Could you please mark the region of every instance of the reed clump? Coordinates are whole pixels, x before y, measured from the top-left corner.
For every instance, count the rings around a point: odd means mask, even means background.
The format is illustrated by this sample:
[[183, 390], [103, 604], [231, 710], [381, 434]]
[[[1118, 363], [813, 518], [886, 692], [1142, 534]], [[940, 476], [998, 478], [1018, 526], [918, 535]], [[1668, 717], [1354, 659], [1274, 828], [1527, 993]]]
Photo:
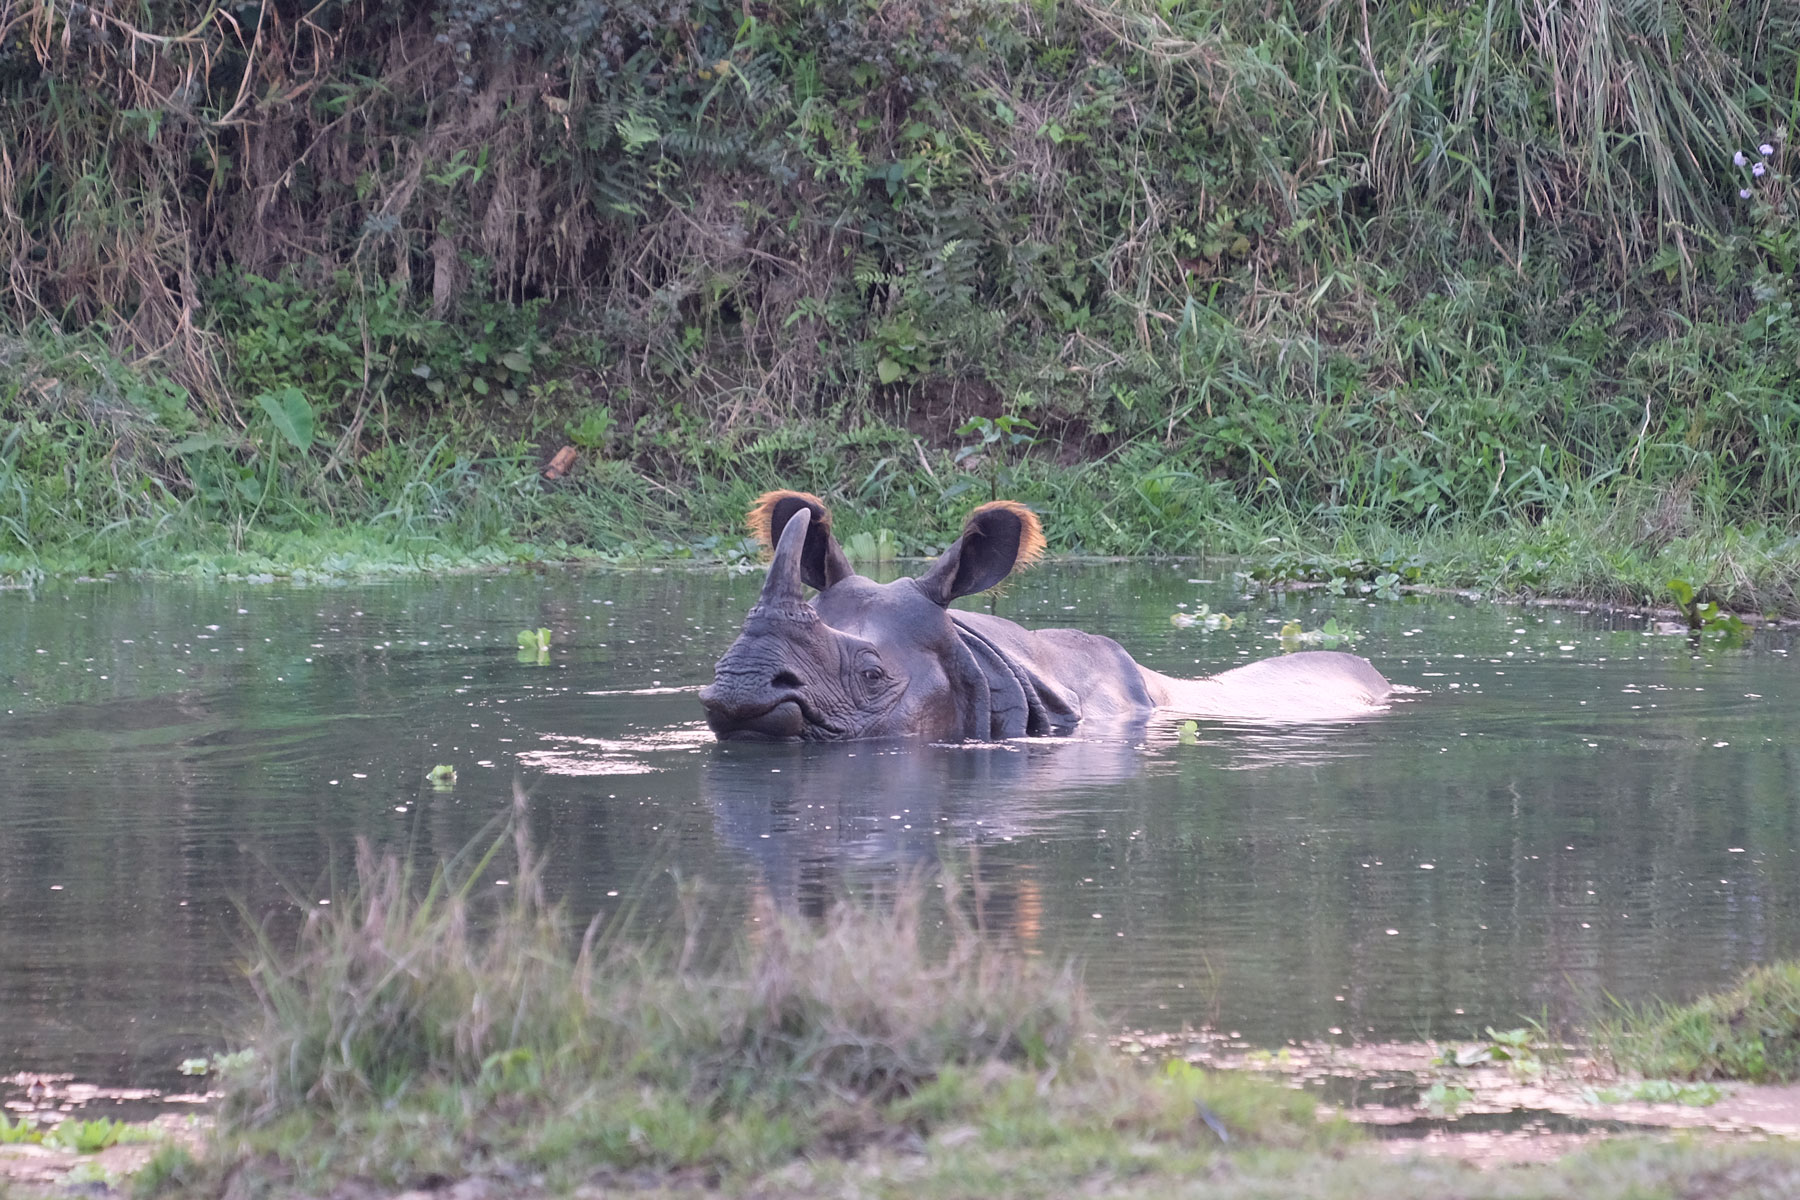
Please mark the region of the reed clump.
[[1600, 1040], [1621, 1064], [1652, 1078], [1789, 1082], [1800, 1079], [1800, 962], [1786, 961], [1751, 968], [1728, 988], [1684, 1004], [1657, 1003], [1626, 1011], [1605, 1026]]
[[1338, 1139], [1341, 1129], [1316, 1124], [1306, 1098], [1242, 1080], [1216, 1080], [1198, 1071], [1155, 1077], [1111, 1054], [1076, 973], [1004, 950], [963, 918], [954, 898], [915, 880], [880, 905], [844, 903], [815, 925], [757, 906], [738, 933], [710, 942], [688, 889], [678, 936], [638, 938], [591, 925], [581, 934], [543, 894], [540, 869], [521, 835], [504, 888], [490, 877], [494, 856], [461, 875], [453, 867], [424, 882], [404, 864], [360, 848], [355, 888], [309, 913], [288, 948], [263, 938], [248, 973], [261, 1011], [247, 1064], [233, 1074], [216, 1149], [220, 1163], [254, 1162], [303, 1184], [354, 1176], [390, 1184], [527, 1170], [569, 1183], [603, 1171], [701, 1169], [713, 1177], [754, 1175], [800, 1154], [840, 1154], [872, 1146], [918, 1145], [949, 1124], [965, 1123], [1015, 1145], [1124, 1136], [1218, 1145], [1194, 1104], [1201, 1099], [1244, 1140], [1300, 1145]]

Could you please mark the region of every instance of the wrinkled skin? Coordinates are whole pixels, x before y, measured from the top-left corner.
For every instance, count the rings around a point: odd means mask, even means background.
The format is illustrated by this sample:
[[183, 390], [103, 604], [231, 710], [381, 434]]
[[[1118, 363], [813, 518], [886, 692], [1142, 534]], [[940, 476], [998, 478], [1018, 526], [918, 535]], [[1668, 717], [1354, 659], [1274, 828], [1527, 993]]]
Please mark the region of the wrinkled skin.
[[[776, 546], [761, 596], [700, 696], [709, 724], [722, 740], [830, 741], [908, 735], [950, 741], [1068, 733], [1082, 723], [1145, 717], [1160, 709], [1181, 715], [1277, 721], [1342, 720], [1380, 711], [1392, 688], [1365, 660], [1347, 654], [1316, 652], [1284, 656], [1201, 680], [1176, 680], [1138, 666], [1115, 641], [1074, 630], [1027, 630], [1000, 617], [950, 610], [952, 600], [992, 588], [1043, 545], [1034, 515], [1005, 501], [975, 510], [959, 539], [923, 575], [882, 585], [855, 573], [829, 529], [829, 514], [815, 498], [797, 493], [770, 493], [752, 518]], [[810, 603], [803, 597], [803, 583], [819, 590]]]

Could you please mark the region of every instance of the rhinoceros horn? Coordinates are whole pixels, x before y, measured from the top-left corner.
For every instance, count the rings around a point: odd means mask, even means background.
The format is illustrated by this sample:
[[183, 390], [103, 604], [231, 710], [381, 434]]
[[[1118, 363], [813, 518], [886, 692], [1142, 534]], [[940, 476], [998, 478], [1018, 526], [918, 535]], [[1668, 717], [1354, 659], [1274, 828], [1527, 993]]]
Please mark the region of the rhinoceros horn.
[[801, 570], [801, 558], [811, 520], [811, 512], [802, 506], [787, 520], [766, 575], [758, 606], [764, 616], [802, 619], [813, 611], [803, 601]]

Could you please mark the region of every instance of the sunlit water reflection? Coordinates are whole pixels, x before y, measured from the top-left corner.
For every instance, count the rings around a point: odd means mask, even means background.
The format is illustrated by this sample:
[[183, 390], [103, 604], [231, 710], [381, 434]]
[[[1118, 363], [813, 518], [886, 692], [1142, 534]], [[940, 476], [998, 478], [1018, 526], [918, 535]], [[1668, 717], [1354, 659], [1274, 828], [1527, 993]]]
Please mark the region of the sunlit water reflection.
[[[985, 925], [1034, 953], [1082, 958], [1091, 987], [1120, 1020], [1141, 1026], [1213, 1023], [1252, 1039], [1453, 1036], [1538, 1015], [1579, 1021], [1614, 997], [1684, 996], [1719, 984], [1744, 965], [1800, 950], [1799, 699], [1786, 634], [1764, 634], [1747, 650], [1698, 649], [1634, 620], [1440, 600], [1383, 603], [1310, 594], [1242, 600], [1183, 564], [1047, 565], [1016, 583], [994, 610], [1030, 624], [1067, 624], [1116, 636], [1149, 667], [1192, 675], [1279, 652], [1278, 625], [1337, 618], [1390, 679], [1423, 689], [1380, 718], [1349, 726], [1279, 729], [1206, 723], [1189, 746], [1171, 722], [1000, 746], [717, 746], [694, 698], [754, 596], [758, 579], [715, 572], [551, 573], [336, 588], [62, 583], [0, 601], [0, 1072], [70, 1070], [98, 1080], [166, 1081], [180, 1058], [217, 1047], [239, 1012], [245, 917], [281, 919], [323, 899], [344, 879], [358, 836], [435, 861], [469, 844], [524, 785], [557, 892], [583, 917], [632, 905], [652, 925], [672, 907], [671, 871], [706, 881], [713, 921], [739, 921], [753, 893], [813, 913], [847, 889], [948, 862]], [[1170, 613], [1204, 603], [1250, 617], [1228, 632], [1173, 628]], [[548, 664], [518, 650], [518, 630], [553, 629]], [[425, 776], [439, 762], [458, 771], [454, 790], [434, 791]]]

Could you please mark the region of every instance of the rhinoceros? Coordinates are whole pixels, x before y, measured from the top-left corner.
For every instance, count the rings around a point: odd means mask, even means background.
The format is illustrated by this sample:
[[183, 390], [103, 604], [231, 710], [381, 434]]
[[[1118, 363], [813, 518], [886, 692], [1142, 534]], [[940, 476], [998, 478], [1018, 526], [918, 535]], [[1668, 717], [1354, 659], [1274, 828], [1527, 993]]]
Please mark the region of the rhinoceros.
[[[1017, 501], [983, 503], [969, 515], [960, 535], [922, 575], [880, 584], [857, 573], [832, 533], [830, 511], [815, 495], [777, 490], [763, 495], [749, 514], [752, 531], [774, 552], [758, 599], [699, 697], [713, 732], [724, 740], [821, 741], [908, 736], [940, 741], [982, 741], [1069, 734], [1085, 723], [1109, 725], [1163, 713], [1175, 716], [1285, 722], [1345, 720], [1380, 712], [1393, 688], [1364, 658], [1329, 650], [1283, 655], [1201, 679], [1176, 679], [1141, 666], [1111, 638], [1070, 629], [1027, 629], [1003, 617], [949, 608], [954, 600], [988, 590], [1041, 555], [1046, 544], [1037, 516]], [[809, 603], [802, 585], [818, 589]]]

